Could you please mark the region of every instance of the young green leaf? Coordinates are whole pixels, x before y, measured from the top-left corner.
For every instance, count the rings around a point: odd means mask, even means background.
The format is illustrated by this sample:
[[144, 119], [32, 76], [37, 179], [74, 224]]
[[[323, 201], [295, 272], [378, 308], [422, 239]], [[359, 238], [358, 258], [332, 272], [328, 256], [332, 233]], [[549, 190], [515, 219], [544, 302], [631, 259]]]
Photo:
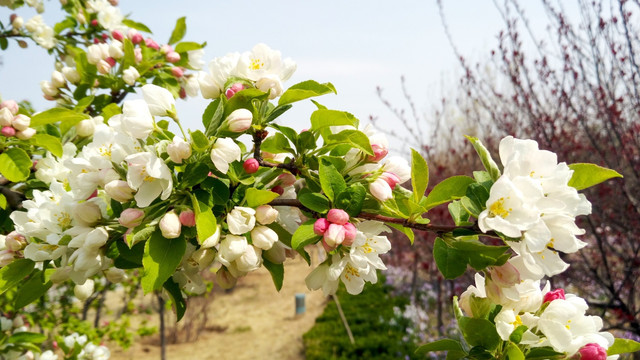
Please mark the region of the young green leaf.
[[223, 101], [219, 99], [215, 99], [208, 105], [204, 112], [202, 116], [202, 121], [205, 129], [205, 133], [206, 137], [215, 135], [217, 131], [221, 124], [224, 112], [224, 105]]
[[332, 163], [326, 159], [322, 158], [320, 162], [319, 167], [319, 173], [320, 183], [323, 191], [328, 198], [332, 201], [336, 198], [336, 196], [346, 189], [346, 183], [343, 177], [336, 169]]
[[28, 280], [24, 281], [22, 285], [19, 289], [15, 297], [15, 301], [14, 305], [16, 309], [20, 309], [35, 301], [45, 294], [46, 292], [52, 285], [51, 281], [43, 282], [43, 271], [39, 270], [33, 272]]
[[77, 123], [82, 120], [90, 118], [90, 116], [86, 114], [80, 113], [69, 109], [61, 108], [53, 108], [34, 115], [31, 119], [30, 126], [35, 127], [59, 122], [68, 126], [69, 128]]
[[596, 185], [612, 178], [618, 177], [622, 178], [623, 176], [614, 170], [598, 166], [598, 165], [587, 163], [577, 163], [569, 165], [569, 169], [573, 170], [573, 174], [568, 184], [570, 186], [580, 190]]
[[318, 193], [308, 192], [300, 195], [299, 198], [300, 202], [307, 208], [318, 213], [323, 214], [330, 210], [330, 203], [328, 199], [323, 195]]
[[420, 203], [427, 211], [439, 205], [455, 200], [459, 199], [465, 195], [467, 187], [472, 183], [474, 183], [474, 179], [467, 176], [454, 176], [444, 180], [436, 185], [431, 191], [425, 199], [424, 197]]
[[613, 344], [607, 350], [607, 354], [608, 356], [620, 354], [629, 353], [640, 351], [640, 343], [633, 340], [629, 339], [616, 338]]
[[273, 263], [268, 260], [263, 258], [263, 264], [266, 269], [270, 272], [271, 276], [277, 291], [281, 290], [283, 283], [284, 272], [284, 268], [283, 264], [279, 264]]
[[417, 348], [415, 352], [416, 355], [424, 355], [430, 352], [443, 351], [452, 351], [465, 352], [460, 342], [456, 340], [450, 339], [442, 339], [426, 344], [422, 345]]
[[358, 130], [344, 130], [336, 134], [332, 134], [328, 136], [327, 140], [325, 145], [340, 144], [347, 144], [351, 145], [350, 148], [353, 147], [357, 148], [361, 150], [368, 155], [373, 155], [373, 151], [368, 137], [362, 132]]
[[437, 267], [443, 276], [448, 279], [453, 279], [461, 276], [466, 271], [467, 265], [465, 257], [457, 250], [447, 245], [445, 241], [440, 238], [436, 238], [433, 249], [433, 254]]
[[340, 193], [335, 199], [334, 203], [334, 207], [345, 210], [351, 217], [355, 217], [360, 214], [363, 207], [364, 202], [367, 192], [365, 188], [362, 184], [357, 183], [350, 186]]
[[301, 249], [310, 244], [313, 243], [319, 239], [319, 236], [315, 234], [313, 230], [315, 221], [314, 220], [310, 220], [299, 226], [295, 232], [292, 237], [291, 243], [291, 247], [295, 250]]
[[278, 105], [288, 104], [312, 97], [319, 96], [331, 93], [337, 93], [335, 87], [330, 83], [326, 83], [322, 84], [312, 80], [309, 80], [293, 85], [283, 93], [279, 100]]
[[0, 295], [9, 289], [14, 287], [21, 282], [31, 273], [33, 269], [35, 264], [32, 260], [26, 259], [18, 259], [3, 267], [0, 270]]
[[19, 182], [25, 180], [29, 177], [31, 168], [33, 164], [28, 154], [20, 148], [14, 147], [6, 150], [0, 155], [0, 174], [10, 181], [13, 182]]
[[500, 171], [497, 165], [486, 148], [478, 138], [467, 136], [465, 136], [471, 143], [479, 156], [483, 165], [490, 175], [492, 180], [495, 181], [500, 177]]
[[165, 282], [163, 285], [164, 288], [170, 296], [173, 304], [174, 310], [176, 314], [177, 321], [181, 320], [186, 310], [186, 302], [183, 296], [182, 297], [182, 292], [178, 284], [170, 277]]
[[419, 203], [423, 197], [428, 185], [429, 178], [429, 174], [428, 165], [425, 159], [415, 150], [411, 148], [412, 155], [411, 176], [411, 180], [413, 191], [413, 198], [415, 203]]
[[415, 235], [412, 229], [410, 228], [405, 227], [399, 224], [391, 223], [387, 223], [387, 225], [401, 232], [405, 235], [406, 235], [412, 245], [414, 245], [413, 244], [415, 240]]
[[197, 238], [199, 243], [202, 244], [205, 240], [214, 235], [217, 230], [217, 221], [211, 209], [207, 207], [202, 208], [200, 202], [195, 195], [191, 195], [192, 204], [194, 211], [196, 219], [196, 224]]
[[199, 130], [190, 133], [193, 144], [196, 151], [201, 151], [205, 150], [209, 148], [209, 140], [206, 135]]
[[255, 208], [261, 205], [267, 204], [279, 196], [278, 194], [269, 190], [264, 190], [253, 188], [248, 188], [245, 193], [245, 197], [246, 203], [248, 207]]
[[515, 344], [510, 342], [506, 349], [506, 353], [508, 357], [509, 360], [524, 360], [525, 358], [524, 354], [520, 348]]
[[129, 19], [123, 19], [122, 21], [123, 25], [125, 25], [128, 27], [141, 31], [148, 32], [146, 33], [152, 34], [151, 30], [145, 25], [142, 23], [137, 22]]
[[182, 17], [177, 20], [177, 21], [172, 33], [168, 42], [171, 45], [176, 43], [182, 39], [186, 33], [186, 17]]
[[347, 126], [345, 125], [353, 126], [357, 128], [359, 122], [357, 118], [350, 113], [341, 111], [324, 109], [318, 109], [312, 113], [310, 120], [311, 122], [311, 130], [318, 130], [330, 126]]
[[496, 330], [495, 325], [486, 319], [471, 318], [467, 317], [463, 317], [460, 319], [459, 326], [461, 331], [465, 339], [470, 346], [481, 346], [488, 350], [495, 350], [502, 341]]
[[173, 274], [180, 263], [184, 254], [186, 247], [186, 242], [182, 236], [172, 239], [168, 239], [164, 238], [159, 230], [156, 230], [146, 243], [142, 261], [144, 269], [144, 273], [141, 280], [142, 287], [145, 294], [161, 288], [166, 280]]

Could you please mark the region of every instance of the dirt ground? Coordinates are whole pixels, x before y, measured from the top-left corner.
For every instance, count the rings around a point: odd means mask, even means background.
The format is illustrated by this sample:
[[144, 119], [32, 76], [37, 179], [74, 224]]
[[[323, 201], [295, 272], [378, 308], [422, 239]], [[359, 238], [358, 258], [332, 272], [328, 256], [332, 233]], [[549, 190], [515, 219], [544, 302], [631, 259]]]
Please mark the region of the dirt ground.
[[[302, 339], [302, 335], [312, 327], [317, 316], [321, 314], [326, 304], [326, 300], [321, 291], [310, 292], [305, 286], [304, 279], [312, 269], [300, 257], [285, 262], [285, 274], [283, 287], [280, 292], [276, 291], [268, 271], [264, 267], [239, 280], [237, 285], [230, 293], [215, 287], [213, 300], [208, 306], [207, 314], [202, 314], [202, 308], [187, 308], [187, 316], [199, 317], [206, 315], [206, 329], [200, 332], [198, 339], [194, 342], [171, 344], [167, 345], [167, 359], [212, 359], [221, 360], [228, 359], [241, 360], [272, 359], [293, 360], [304, 359]], [[112, 360], [160, 360], [160, 347], [158, 343], [158, 336], [154, 335], [137, 342], [125, 352], [112, 345]], [[306, 312], [302, 315], [295, 315], [295, 293], [306, 293]], [[152, 323], [156, 323], [157, 316], [149, 317]], [[171, 319], [168, 326], [173, 326]], [[141, 320], [134, 318], [134, 322]]]

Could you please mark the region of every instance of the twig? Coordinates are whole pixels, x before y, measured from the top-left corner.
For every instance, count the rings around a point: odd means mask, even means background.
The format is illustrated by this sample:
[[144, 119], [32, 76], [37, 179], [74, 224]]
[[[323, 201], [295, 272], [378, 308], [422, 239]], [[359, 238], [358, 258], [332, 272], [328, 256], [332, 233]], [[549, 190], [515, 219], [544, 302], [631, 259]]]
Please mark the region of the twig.
[[259, 165], [265, 167], [279, 168], [287, 170], [294, 175], [300, 174], [300, 170], [298, 168], [295, 164], [293, 159], [288, 163], [277, 164], [265, 161], [262, 157], [261, 150], [261, 145], [263, 140], [266, 136], [267, 132], [263, 130], [258, 130], [253, 134], [254, 152], [254, 159], [258, 161]]

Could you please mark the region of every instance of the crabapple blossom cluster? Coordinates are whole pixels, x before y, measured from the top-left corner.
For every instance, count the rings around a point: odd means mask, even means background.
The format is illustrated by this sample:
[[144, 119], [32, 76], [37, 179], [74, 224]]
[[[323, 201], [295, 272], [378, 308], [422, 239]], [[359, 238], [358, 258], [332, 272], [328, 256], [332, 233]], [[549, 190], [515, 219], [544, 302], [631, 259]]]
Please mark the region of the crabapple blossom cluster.
[[19, 113], [19, 105], [13, 100], [7, 100], [0, 103], [0, 132], [3, 136], [8, 138], [15, 137], [21, 140], [27, 140], [34, 136], [36, 132], [36, 129], [30, 127], [30, 117]]
[[510, 262], [521, 263], [519, 270], [527, 273], [527, 278], [536, 279], [561, 273], [569, 266], [560, 257], [558, 252], [573, 253], [587, 245], [575, 236], [585, 234], [575, 223], [575, 217], [579, 215], [587, 215], [591, 213], [591, 205], [584, 195], [578, 193], [576, 189], [568, 185], [573, 173], [566, 163], [558, 163], [556, 154], [549, 151], [538, 149], [538, 144], [532, 140], [523, 140], [507, 137], [500, 142], [499, 148], [500, 158], [504, 168], [503, 173], [491, 188], [489, 198], [486, 203], [486, 209], [478, 216], [478, 224], [483, 232], [493, 230], [515, 240], [505, 242], [518, 254]]

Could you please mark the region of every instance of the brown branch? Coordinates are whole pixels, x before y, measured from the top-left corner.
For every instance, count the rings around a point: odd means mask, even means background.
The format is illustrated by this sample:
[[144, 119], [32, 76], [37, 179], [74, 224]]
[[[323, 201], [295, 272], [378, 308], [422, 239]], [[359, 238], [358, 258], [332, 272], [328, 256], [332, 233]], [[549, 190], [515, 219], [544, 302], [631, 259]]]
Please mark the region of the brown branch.
[[[412, 222], [407, 219], [402, 219], [375, 214], [367, 213], [363, 212], [354, 217], [358, 218], [379, 221], [389, 223], [398, 224], [408, 228], [424, 231], [432, 232], [438, 234], [451, 232], [457, 229], [465, 229], [473, 231], [480, 235], [493, 236], [497, 236], [492, 231], [483, 235], [477, 225], [467, 226], [444, 225], [438, 224], [424, 224]], [[313, 212], [313, 211], [307, 208], [297, 199], [276, 199], [268, 203], [273, 206], [290, 206], [299, 208], [306, 211]]]
[[277, 164], [265, 161], [262, 157], [261, 150], [260, 148], [263, 140], [267, 135], [267, 131], [263, 130], [258, 130], [253, 134], [254, 150], [254, 159], [258, 161], [259, 165], [265, 167], [278, 168], [287, 170], [294, 175], [299, 175], [300, 171], [295, 164], [295, 160], [293, 159], [288, 163]]

